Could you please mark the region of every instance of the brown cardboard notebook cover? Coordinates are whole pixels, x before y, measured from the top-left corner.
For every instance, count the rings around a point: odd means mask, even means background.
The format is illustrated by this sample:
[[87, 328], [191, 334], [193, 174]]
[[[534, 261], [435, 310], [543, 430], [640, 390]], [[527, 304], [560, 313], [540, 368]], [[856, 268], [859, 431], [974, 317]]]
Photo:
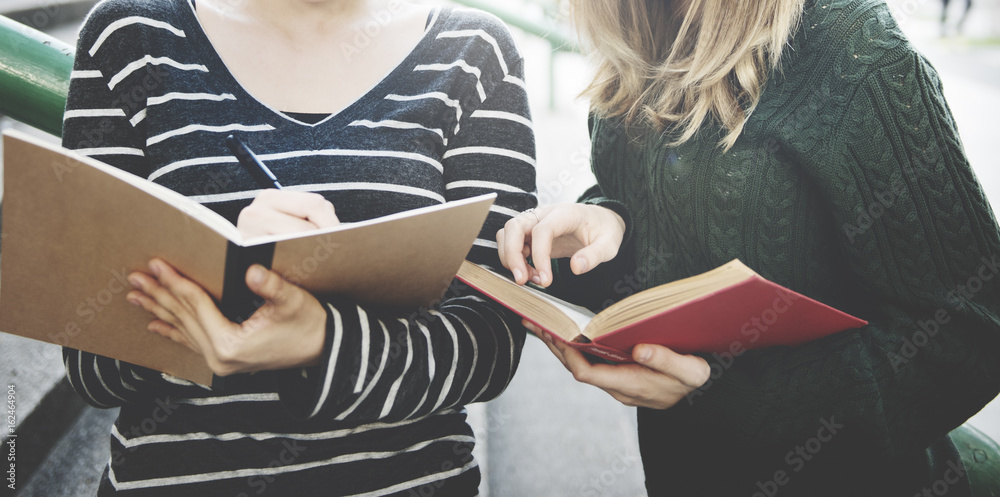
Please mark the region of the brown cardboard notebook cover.
[[478, 234], [496, 195], [487, 195], [324, 230], [293, 235], [244, 240], [233, 225], [209, 209], [177, 193], [104, 164], [17, 132], [4, 132], [4, 190], [2, 214], [2, 255], [0, 259], [0, 331], [88, 351], [147, 367], [202, 384], [210, 384], [213, 376], [201, 357], [182, 346], [145, 330], [152, 316], [124, 301], [129, 289], [126, 277], [131, 271], [145, 270], [148, 259], [159, 256], [199, 283], [224, 306], [234, 282], [242, 286], [242, 273], [231, 268], [251, 263], [233, 259], [264, 256], [263, 262], [313, 293], [345, 295], [362, 302], [395, 307], [419, 307], [441, 298]]

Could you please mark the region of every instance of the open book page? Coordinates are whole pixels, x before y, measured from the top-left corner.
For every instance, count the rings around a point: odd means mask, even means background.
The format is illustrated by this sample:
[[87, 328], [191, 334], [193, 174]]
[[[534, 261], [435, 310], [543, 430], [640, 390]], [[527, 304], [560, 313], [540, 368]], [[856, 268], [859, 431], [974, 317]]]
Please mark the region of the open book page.
[[752, 277], [757, 274], [738, 260], [734, 260], [724, 265], [700, 274], [654, 287], [630, 296], [610, 306], [597, 315], [585, 329], [584, 334], [591, 339], [649, 318], [699, 298], [703, 297]]
[[465, 261], [458, 273], [458, 278], [527, 319], [544, 329], [555, 334], [567, 342], [571, 342], [581, 335], [584, 327], [595, 316], [588, 309], [565, 302], [533, 288], [518, 285], [512, 281], [483, 267]]
[[582, 330], [594, 319], [595, 314], [587, 308], [570, 303], [548, 294], [529, 285], [524, 285], [523, 288], [538, 297], [552, 304], [558, 310], [564, 314], [569, 318]]

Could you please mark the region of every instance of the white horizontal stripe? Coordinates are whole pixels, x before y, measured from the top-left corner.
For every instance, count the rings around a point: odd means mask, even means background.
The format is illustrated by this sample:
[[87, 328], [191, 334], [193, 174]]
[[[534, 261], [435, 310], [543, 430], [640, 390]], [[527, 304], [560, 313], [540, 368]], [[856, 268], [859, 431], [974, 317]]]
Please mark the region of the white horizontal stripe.
[[94, 148], [76, 149], [74, 151], [82, 155], [88, 156], [103, 155], [126, 155], [145, 156], [143, 150], [135, 148], [125, 147], [106, 147], [102, 148]]
[[201, 157], [183, 160], [169, 164], [153, 172], [147, 179], [152, 181], [164, 175], [182, 168], [192, 166], [213, 164], [220, 163], [235, 163], [239, 161], [233, 156], [219, 156], [217, 157]]
[[459, 60], [449, 64], [430, 64], [418, 65], [414, 67], [413, 71], [446, 71], [454, 68], [458, 68], [469, 74], [475, 76], [477, 80], [477, 90], [481, 101], [485, 101], [486, 97], [485, 90], [481, 82], [482, 74], [480, 69], [470, 65], [465, 60]]
[[502, 81], [514, 84], [520, 87], [525, 91], [527, 91], [526, 83], [521, 79], [511, 75], [509, 75], [504, 78], [504, 80]]
[[301, 191], [335, 191], [366, 190], [383, 191], [414, 195], [431, 199], [441, 203], [445, 203], [445, 198], [441, 195], [435, 192], [428, 190], [411, 186], [379, 183], [366, 183], [359, 182], [355, 183], [338, 183], [303, 185], [299, 185], [285, 188]]
[[358, 120], [351, 123], [350, 126], [362, 126], [374, 129], [375, 128], [408, 129], [416, 129], [425, 130], [433, 133], [438, 136], [447, 144], [443, 131], [439, 129], [428, 128], [417, 123], [406, 122], [391, 120], [386, 120], [375, 122], [368, 120]]
[[[418, 196], [431, 199], [439, 203], [445, 203], [445, 198], [441, 195], [432, 191], [405, 185], [399, 185], [383, 183], [372, 183], [355, 182], [351, 183], [328, 183], [285, 186], [284, 190], [311, 192], [334, 191], [381, 191]], [[261, 189], [228, 193], [196, 196], [189, 196], [190, 199], [203, 204], [255, 198]]]
[[283, 160], [294, 158], [317, 156], [376, 157], [386, 157], [412, 160], [422, 162], [432, 166], [439, 171], [443, 173], [443, 165], [438, 161], [426, 156], [417, 153], [403, 152], [384, 150], [360, 150], [338, 149], [328, 149], [324, 150], [306, 150], [257, 155], [262, 161]]
[[164, 486], [169, 486], [237, 478], [247, 478], [253, 476], [275, 475], [300, 471], [325, 466], [329, 466], [357, 461], [376, 459], [386, 459], [399, 455], [420, 450], [434, 443], [443, 442], [455, 442], [474, 443], [474, 437], [459, 435], [454, 435], [421, 442], [405, 448], [399, 451], [371, 452], [366, 452], [342, 455], [323, 460], [305, 463], [226, 471], [123, 482], [118, 482], [113, 466], [109, 466], [109, 476], [114, 487], [118, 490], [128, 490]]
[[144, 120], [147, 114], [147, 110], [148, 109], [144, 108], [135, 114], [129, 122], [133, 127], [137, 126], [140, 122]]
[[521, 213], [516, 210], [504, 207], [495, 204], [490, 207], [490, 211], [509, 217], [515, 217]]
[[200, 131], [216, 133], [222, 133], [234, 131], [256, 132], [263, 131], [269, 131], [276, 128], [268, 124], [254, 125], [232, 124], [219, 126], [215, 126], [198, 124], [191, 124], [178, 129], [173, 130], [151, 137], [147, 141], [147, 146], [151, 146], [168, 139]]
[[[204, 432], [197, 432], [177, 434], [147, 435], [128, 439], [113, 425], [111, 434], [126, 448], [155, 444], [213, 440], [225, 442], [246, 439], [259, 441], [277, 439], [284, 439], [308, 441], [333, 440], [372, 431], [402, 427], [422, 421], [427, 418], [416, 418], [391, 423], [377, 422], [365, 424], [349, 428], [313, 433], [287, 433], [265, 432], [254, 433], [234, 432], [215, 434]], [[458, 410], [450, 409], [434, 413], [434, 415], [444, 415], [455, 414]]]
[[508, 112], [488, 110], [476, 110], [471, 116], [471, 118], [488, 118], [509, 120], [531, 128], [533, 127], [532, 122], [526, 117], [516, 114]]
[[446, 184], [445, 188], [449, 190], [461, 188], [479, 188], [512, 192], [517, 193], [528, 193], [521, 189], [505, 183], [485, 181], [475, 180], [463, 180], [461, 181], [457, 181]]
[[175, 61], [167, 57], [154, 57], [147, 55], [129, 64], [112, 78], [108, 84], [109, 89], [113, 89], [132, 73], [142, 68], [147, 64], [158, 65], [167, 65], [181, 70], [190, 71], [210, 72], [206, 66], [199, 64], [186, 64]]
[[494, 37], [480, 28], [475, 30], [467, 30], [449, 31], [443, 32], [438, 35], [438, 39], [443, 38], [456, 38], [477, 36], [486, 41], [493, 47], [497, 60], [505, 77], [509, 72], [508, 67], [504, 58], [503, 53], [498, 43]]
[[110, 109], [83, 109], [69, 110], [65, 111], [63, 118], [64, 121], [72, 118], [87, 117], [125, 117], [126, 115], [123, 109], [117, 108]]
[[121, 28], [135, 24], [142, 24], [157, 28], [164, 29], [179, 37], [186, 37], [184, 32], [165, 22], [138, 16], [133, 16], [120, 19], [112, 23], [103, 31], [89, 51], [89, 55], [93, 57], [110, 35]]
[[498, 249], [498, 244], [494, 241], [485, 240], [477, 238], [474, 242], [474, 245], [494, 249]]
[[236, 96], [230, 93], [220, 94], [198, 93], [190, 93], [172, 92], [162, 96], [150, 97], [147, 101], [147, 106], [155, 106], [175, 100], [195, 101], [200, 100], [213, 101], [236, 100]]
[[477, 154], [484, 154], [501, 156], [523, 161], [535, 167], [536, 163], [535, 159], [527, 155], [507, 149], [492, 147], [465, 147], [448, 150], [443, 156], [444, 160], [458, 155]]
[[103, 77], [103, 73], [99, 70], [79, 70], [75, 71], [71, 71], [70, 79], [88, 79], [99, 78]]
[[178, 403], [201, 406], [210, 405], [218, 405], [239, 402], [275, 402], [279, 400], [279, 393], [258, 393], [254, 394], [239, 394], [227, 396], [181, 399], [174, 402]]
[[[395, 493], [408, 489], [421, 489], [438, 481], [444, 480], [463, 473], [478, 466], [478, 462], [474, 459], [462, 467], [453, 469], [439, 473], [427, 475], [423, 477], [406, 482], [400, 483], [386, 488], [371, 492], [346, 496], [347, 497], [378, 497]], [[479, 497], [478, 494], [474, 497]]]
[[388, 100], [399, 101], [411, 101], [425, 99], [436, 99], [441, 101], [450, 107], [455, 108], [457, 121], [461, 121], [463, 115], [463, 111], [460, 103], [458, 100], [452, 99], [446, 94], [442, 92], [429, 92], [429, 93], [407, 96], [395, 94], [389, 94], [384, 98]]
[[196, 384], [187, 380], [182, 379], [166, 373], [161, 373], [161, 378], [166, 381], [177, 385], [188, 386], [197, 386]]

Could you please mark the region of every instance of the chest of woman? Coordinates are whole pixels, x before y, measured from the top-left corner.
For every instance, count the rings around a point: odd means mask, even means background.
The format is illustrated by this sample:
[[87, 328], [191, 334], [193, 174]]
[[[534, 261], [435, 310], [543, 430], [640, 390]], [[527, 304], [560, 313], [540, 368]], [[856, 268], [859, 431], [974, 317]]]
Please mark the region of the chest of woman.
[[714, 139], [698, 137], [678, 147], [668, 146], [662, 137], [630, 138], [625, 131], [613, 127], [607, 122], [598, 122], [594, 130], [594, 171], [605, 194], [624, 203], [632, 215], [638, 273], [649, 274], [641, 286], [650, 287], [702, 272], [737, 258], [764, 276], [798, 290], [823, 293], [834, 292], [843, 283], [836, 273], [840, 263], [839, 232], [818, 190], [795, 161], [783, 153], [778, 139], [741, 137], [730, 151], [723, 152]]

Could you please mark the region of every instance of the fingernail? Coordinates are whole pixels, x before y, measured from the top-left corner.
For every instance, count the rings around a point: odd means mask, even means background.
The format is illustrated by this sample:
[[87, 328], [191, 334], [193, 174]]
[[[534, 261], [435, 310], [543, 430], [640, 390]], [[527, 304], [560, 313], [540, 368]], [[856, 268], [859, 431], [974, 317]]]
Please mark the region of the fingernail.
[[651, 347], [645, 346], [640, 346], [637, 355], [636, 353], [636, 358], [638, 362], [643, 363], [648, 362], [651, 358], [653, 352]]
[[149, 268], [152, 273], [157, 277], [159, 277], [161, 271], [160, 267], [158, 263], [154, 261], [150, 261], [148, 265]]
[[136, 275], [129, 275], [127, 279], [131, 286], [135, 288], [139, 288], [141, 286], [141, 282], [140, 278]]
[[259, 265], [254, 265], [249, 269], [250, 273], [250, 282], [255, 285], [259, 285], [263, 283], [266, 277], [266, 273], [263, 267]]
[[140, 301], [136, 298], [129, 295], [126, 299], [128, 303], [129, 303], [135, 306], [139, 306], [141, 305]]
[[577, 257], [576, 260], [576, 264], [578, 268], [580, 273], [586, 272], [588, 268], [587, 260], [583, 257]]
[[523, 275], [522, 271], [516, 268], [512, 271], [515, 281], [520, 281]]
[[541, 277], [537, 275], [531, 278], [531, 281], [536, 284], [541, 285], [542, 283]]

